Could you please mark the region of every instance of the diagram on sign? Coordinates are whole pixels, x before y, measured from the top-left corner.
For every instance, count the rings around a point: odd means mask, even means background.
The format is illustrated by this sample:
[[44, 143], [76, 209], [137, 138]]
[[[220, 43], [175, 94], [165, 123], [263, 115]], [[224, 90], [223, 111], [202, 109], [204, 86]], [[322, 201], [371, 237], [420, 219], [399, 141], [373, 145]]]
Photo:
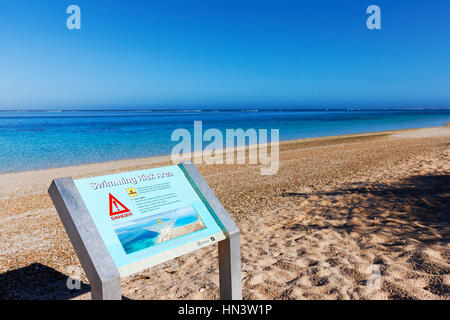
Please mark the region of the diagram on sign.
[[112, 220], [114, 220], [127, 217], [132, 215], [131, 211], [115, 197], [110, 193], [109, 194], [109, 206], [110, 216]]

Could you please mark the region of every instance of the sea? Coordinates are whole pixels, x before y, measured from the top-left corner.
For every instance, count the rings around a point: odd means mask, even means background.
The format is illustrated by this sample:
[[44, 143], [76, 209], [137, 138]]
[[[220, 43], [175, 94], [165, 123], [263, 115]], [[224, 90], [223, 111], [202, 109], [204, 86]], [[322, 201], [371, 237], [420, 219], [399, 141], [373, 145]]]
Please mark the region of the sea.
[[194, 121], [202, 121], [203, 132], [211, 127], [221, 130], [225, 136], [225, 129], [271, 129], [279, 129], [280, 141], [306, 138], [401, 129], [442, 126], [450, 121], [450, 109], [306, 109], [301, 109], [213, 109], [161, 110], [104, 110], [0, 111], [0, 173], [25, 171], [126, 159], [131, 159], [170, 154], [177, 141], [171, 141], [173, 130], [183, 128], [188, 130], [193, 134]]

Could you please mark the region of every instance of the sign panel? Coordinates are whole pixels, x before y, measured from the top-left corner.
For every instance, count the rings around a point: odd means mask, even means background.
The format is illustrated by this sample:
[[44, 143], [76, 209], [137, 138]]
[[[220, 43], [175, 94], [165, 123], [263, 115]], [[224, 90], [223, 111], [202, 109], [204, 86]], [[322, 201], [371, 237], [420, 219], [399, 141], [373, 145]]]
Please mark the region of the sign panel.
[[74, 180], [76, 186], [108, 250], [122, 277], [126, 276], [200, 248], [225, 239], [223, 231], [216, 221], [213, 210], [203, 201], [201, 196], [180, 166], [166, 167]]

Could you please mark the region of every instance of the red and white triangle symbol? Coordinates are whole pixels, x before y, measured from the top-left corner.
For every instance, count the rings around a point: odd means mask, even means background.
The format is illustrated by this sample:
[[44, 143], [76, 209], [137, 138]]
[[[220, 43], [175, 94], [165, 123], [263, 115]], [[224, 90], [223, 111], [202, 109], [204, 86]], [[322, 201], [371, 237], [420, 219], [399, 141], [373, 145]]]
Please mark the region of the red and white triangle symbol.
[[116, 198], [110, 193], [109, 194], [109, 202], [110, 216], [126, 213], [131, 211]]

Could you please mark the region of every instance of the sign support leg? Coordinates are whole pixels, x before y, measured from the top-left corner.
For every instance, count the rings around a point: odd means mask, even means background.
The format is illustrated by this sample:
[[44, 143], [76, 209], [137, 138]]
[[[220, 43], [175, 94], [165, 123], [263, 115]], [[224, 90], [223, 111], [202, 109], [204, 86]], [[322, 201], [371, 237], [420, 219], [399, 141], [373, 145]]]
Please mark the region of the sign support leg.
[[52, 200], [70, 239], [91, 286], [91, 295], [93, 300], [122, 300], [121, 287], [121, 276], [94, 223], [72, 179], [73, 178], [60, 178], [53, 181], [49, 189], [49, 193]]
[[92, 300], [122, 300], [121, 287], [121, 283], [120, 278], [116, 278], [106, 283], [102, 283], [98, 280], [94, 282], [91, 282], [91, 296]]
[[218, 244], [219, 255], [220, 300], [242, 300], [241, 267], [240, 237], [240, 232], [236, 233], [232, 234]]

